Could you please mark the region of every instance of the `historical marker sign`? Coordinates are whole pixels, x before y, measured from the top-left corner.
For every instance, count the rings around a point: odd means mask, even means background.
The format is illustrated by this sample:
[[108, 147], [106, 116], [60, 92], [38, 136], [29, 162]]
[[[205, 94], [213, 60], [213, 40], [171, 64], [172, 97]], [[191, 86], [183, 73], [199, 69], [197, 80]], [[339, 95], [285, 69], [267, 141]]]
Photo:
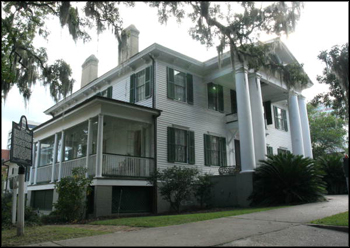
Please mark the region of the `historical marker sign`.
[[12, 133], [11, 142], [10, 161], [19, 165], [26, 166], [31, 166], [32, 164], [32, 158], [33, 136], [33, 131], [29, 130], [26, 117], [23, 115], [20, 120], [19, 124], [12, 122]]

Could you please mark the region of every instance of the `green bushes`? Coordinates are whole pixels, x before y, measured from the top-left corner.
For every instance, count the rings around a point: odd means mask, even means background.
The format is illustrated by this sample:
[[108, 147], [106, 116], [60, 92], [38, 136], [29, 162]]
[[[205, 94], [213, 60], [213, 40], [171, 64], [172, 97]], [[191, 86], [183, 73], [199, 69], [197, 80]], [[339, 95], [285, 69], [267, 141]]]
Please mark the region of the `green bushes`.
[[297, 204], [313, 202], [326, 199], [322, 196], [326, 193], [325, 189], [326, 185], [322, 180], [323, 172], [315, 164], [313, 159], [291, 154], [282, 154], [278, 155], [268, 156], [266, 161], [261, 160], [261, 166], [255, 169], [255, 173], [253, 191], [248, 200], [251, 200], [251, 205], [270, 206], [288, 204]]
[[317, 164], [324, 173], [323, 181], [327, 184], [326, 188], [328, 192], [328, 194], [346, 194], [347, 192], [346, 180], [344, 175], [343, 168], [343, 162], [342, 155], [338, 155], [334, 154], [336, 155], [329, 155], [323, 156], [317, 159]]

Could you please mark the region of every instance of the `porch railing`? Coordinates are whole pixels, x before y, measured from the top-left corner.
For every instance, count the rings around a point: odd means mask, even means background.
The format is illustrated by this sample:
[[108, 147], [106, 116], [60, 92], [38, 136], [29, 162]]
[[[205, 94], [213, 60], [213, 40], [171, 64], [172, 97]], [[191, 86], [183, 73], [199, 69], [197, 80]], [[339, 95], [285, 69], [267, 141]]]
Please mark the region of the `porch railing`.
[[103, 154], [102, 176], [120, 176], [143, 177], [149, 177], [154, 170], [155, 169], [154, 160], [153, 158], [138, 157], [121, 155], [111, 154]]
[[[116, 176], [139, 177], [149, 177], [155, 169], [154, 158], [137, 157], [124, 155], [110, 154], [103, 154], [102, 171], [102, 176], [114, 177]], [[80, 158], [68, 161], [62, 162], [61, 178], [67, 177], [72, 175], [72, 169], [78, 167], [86, 167], [86, 157], [82, 157], [84, 158]], [[52, 175], [52, 165], [49, 165], [37, 168], [37, 177], [36, 182], [39, 183], [50, 182]], [[95, 177], [96, 167], [96, 154], [89, 156], [88, 171], [88, 177]], [[58, 181], [59, 167], [59, 163], [55, 163], [54, 181]], [[33, 168], [33, 174], [35, 174], [35, 168]]]

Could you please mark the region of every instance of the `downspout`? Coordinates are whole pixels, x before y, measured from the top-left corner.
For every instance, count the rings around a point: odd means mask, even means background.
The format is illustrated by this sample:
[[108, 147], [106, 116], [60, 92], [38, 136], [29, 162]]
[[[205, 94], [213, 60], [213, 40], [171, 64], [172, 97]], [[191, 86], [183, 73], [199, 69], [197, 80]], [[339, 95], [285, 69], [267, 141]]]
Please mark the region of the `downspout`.
[[[152, 108], [155, 108], [155, 106], [156, 100], [155, 102], [156, 96], [155, 87], [156, 83], [155, 76], [155, 61], [153, 55], [150, 53], [148, 54], [152, 61]], [[157, 116], [153, 115], [154, 131], [154, 172], [156, 172], [158, 168], [157, 167], [157, 119], [159, 116], [160, 115]], [[153, 202], [153, 213], [157, 213], [158, 212], [157, 208], [158, 196], [157, 183], [156, 181], [154, 186], [153, 184], [153, 197], [154, 195]]]

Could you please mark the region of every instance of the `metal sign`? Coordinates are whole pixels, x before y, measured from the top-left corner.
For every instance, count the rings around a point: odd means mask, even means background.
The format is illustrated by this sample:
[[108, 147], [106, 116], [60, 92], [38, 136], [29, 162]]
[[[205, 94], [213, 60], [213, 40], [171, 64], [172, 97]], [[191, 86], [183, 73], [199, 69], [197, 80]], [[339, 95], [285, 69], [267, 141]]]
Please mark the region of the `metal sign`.
[[12, 135], [11, 140], [10, 161], [13, 163], [17, 163], [18, 165], [27, 166], [31, 166], [32, 164], [32, 158], [33, 136], [33, 131], [29, 130], [27, 122], [27, 118], [23, 115], [20, 120], [19, 124], [12, 122]]

